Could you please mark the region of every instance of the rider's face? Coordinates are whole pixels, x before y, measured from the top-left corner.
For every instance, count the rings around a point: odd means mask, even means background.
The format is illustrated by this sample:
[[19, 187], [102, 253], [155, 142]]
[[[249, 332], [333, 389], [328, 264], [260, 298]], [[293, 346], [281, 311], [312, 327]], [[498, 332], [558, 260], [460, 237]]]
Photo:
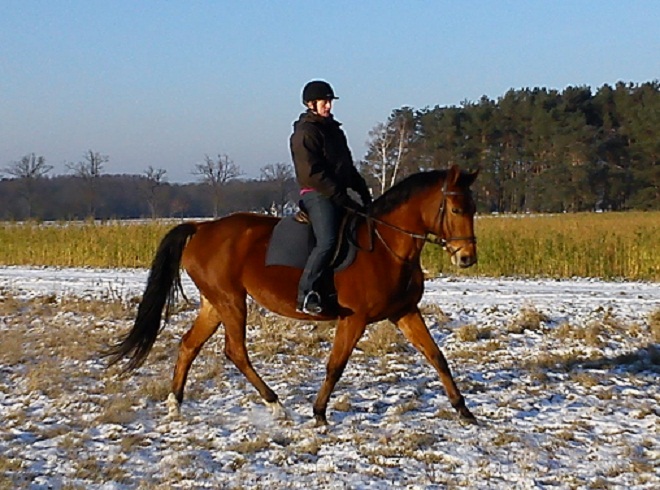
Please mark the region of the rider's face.
[[315, 100], [317, 101], [312, 101], [308, 103], [308, 108], [322, 117], [328, 117], [331, 115], [331, 111], [333, 102], [332, 100]]

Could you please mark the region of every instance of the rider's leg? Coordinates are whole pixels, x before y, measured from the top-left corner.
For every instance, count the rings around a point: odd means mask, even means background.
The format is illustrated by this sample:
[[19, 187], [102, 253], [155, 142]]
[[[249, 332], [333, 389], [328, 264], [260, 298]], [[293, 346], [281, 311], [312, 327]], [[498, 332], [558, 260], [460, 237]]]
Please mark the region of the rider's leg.
[[315, 191], [311, 191], [303, 194], [302, 198], [308, 213], [315, 237], [316, 243], [308, 259], [299, 284], [298, 295], [298, 303], [301, 307], [305, 296], [312, 291], [319, 293], [318, 289], [321, 284], [321, 278], [333, 255], [338, 239], [337, 235], [340, 222], [340, 212], [330, 199]]

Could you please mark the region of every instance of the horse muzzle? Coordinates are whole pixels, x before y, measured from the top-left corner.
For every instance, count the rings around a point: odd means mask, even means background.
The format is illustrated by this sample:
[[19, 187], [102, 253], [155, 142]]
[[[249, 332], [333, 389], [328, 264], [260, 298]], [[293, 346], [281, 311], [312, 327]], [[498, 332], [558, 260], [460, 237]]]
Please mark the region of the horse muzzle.
[[457, 267], [463, 268], [467, 268], [477, 263], [476, 240], [472, 238], [464, 246], [454, 247], [448, 242], [445, 243], [445, 248], [450, 255], [452, 264]]
[[453, 265], [462, 268], [468, 268], [472, 266], [477, 263], [477, 257], [476, 253], [471, 254], [469, 253], [462, 254], [460, 250], [456, 253], [451, 255], [451, 261]]

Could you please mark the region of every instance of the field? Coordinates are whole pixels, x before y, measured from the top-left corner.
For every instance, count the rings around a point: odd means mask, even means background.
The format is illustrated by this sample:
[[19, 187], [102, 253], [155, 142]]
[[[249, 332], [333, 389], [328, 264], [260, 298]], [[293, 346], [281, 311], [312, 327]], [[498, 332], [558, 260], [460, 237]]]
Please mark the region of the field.
[[369, 326], [329, 404], [329, 428], [313, 428], [311, 406], [324, 374], [324, 366], [334, 331], [334, 323], [292, 322], [251, 306], [247, 341], [256, 369], [278, 393], [291, 416], [289, 420], [274, 420], [250, 385], [224, 356], [221, 331], [208, 342], [192, 369], [181, 417], [169, 417], [165, 402], [178, 343], [195, 316], [196, 288], [184, 276], [184, 287], [192, 303], [179, 303], [177, 312], [160, 335], [145, 366], [130, 377], [121, 376], [117, 367], [108, 369], [100, 353], [130, 329], [157, 243], [173, 222], [0, 223], [0, 490], [9, 489], [259, 488], [412, 489], [477, 488], [660, 489], [660, 323], [660, 213], [614, 213], [550, 216], [480, 217], [476, 223], [480, 264], [458, 274], [438, 247], [427, 247], [422, 262], [430, 275], [422, 305], [429, 329], [445, 354], [470, 408], [482, 424], [463, 427], [456, 419], [434, 371], [388, 322]]
[[[659, 243], [660, 239], [660, 212], [576, 214], [529, 216], [480, 216], [475, 225], [478, 239], [479, 264], [463, 273], [470, 276], [571, 277], [624, 278], [628, 280], [643, 280], [660, 281]], [[77, 223], [0, 223], [0, 265], [36, 265], [74, 267], [148, 267], [158, 242], [168, 229], [173, 226], [173, 222], [89, 222]], [[437, 247], [426, 246], [423, 258], [424, 267], [433, 275], [444, 272], [455, 273], [444, 252]]]
[[[482, 425], [465, 427], [458, 423], [434, 372], [388, 323], [372, 325], [356, 350], [330, 404], [328, 429], [315, 429], [311, 423], [311, 404], [321, 381], [334, 325], [287, 321], [252, 307], [248, 340], [255, 366], [279, 394], [292, 420], [275, 422], [241, 374], [224, 358], [221, 333], [212, 338], [193, 367], [181, 418], [168, 418], [165, 401], [178, 341], [193, 317], [192, 307], [184, 304], [160, 336], [146, 365], [131, 377], [120, 377], [116, 368], [107, 370], [99, 352], [129, 329], [146, 276], [145, 270], [0, 267], [0, 419], [0, 488], [56, 489], [257, 488], [417, 489], [470, 488], [627, 488], [656, 489], [659, 482], [660, 318], [657, 283], [585, 280], [456, 278], [447, 276], [429, 282], [423, 301], [427, 324], [446, 354], [469, 405]], [[194, 302], [194, 291], [188, 279], [183, 285]]]

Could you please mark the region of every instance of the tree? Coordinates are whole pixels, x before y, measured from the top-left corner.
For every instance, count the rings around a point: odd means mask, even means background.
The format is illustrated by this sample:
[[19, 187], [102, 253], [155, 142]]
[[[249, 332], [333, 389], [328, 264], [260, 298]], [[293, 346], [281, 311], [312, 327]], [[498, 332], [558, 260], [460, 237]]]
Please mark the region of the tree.
[[81, 179], [84, 187], [84, 195], [86, 200], [88, 216], [93, 218], [96, 214], [98, 180], [102, 173], [104, 166], [109, 161], [109, 157], [93, 151], [89, 149], [84, 155], [84, 160], [76, 163], [68, 163], [66, 166], [75, 176]]
[[379, 123], [369, 132], [370, 140], [366, 160], [369, 164], [366, 168], [368, 173], [378, 182], [381, 195], [396, 182], [409, 145], [409, 140], [412, 133], [411, 129], [413, 118], [412, 109], [405, 107], [390, 116], [387, 123]]
[[152, 219], [158, 217], [158, 203], [160, 196], [159, 190], [165, 182], [165, 175], [167, 171], [161, 168], [155, 169], [150, 165], [143, 173], [146, 179], [143, 191], [145, 195]]
[[89, 149], [84, 155], [84, 161], [80, 161], [76, 163], [69, 163], [66, 165], [69, 170], [73, 172], [75, 176], [88, 180], [98, 178], [102, 173], [105, 163], [109, 162], [109, 157], [93, 151]]
[[226, 183], [242, 175], [240, 167], [233, 162], [227, 154], [219, 154], [215, 161], [206, 154], [203, 163], [196, 164], [192, 174], [200, 176], [200, 179], [211, 188], [212, 193], [213, 211], [213, 216], [218, 217], [223, 188]]
[[273, 203], [276, 209], [275, 210], [277, 215], [282, 215], [284, 207], [288, 199], [288, 194], [292, 191], [295, 186], [293, 178], [292, 165], [279, 162], [274, 164], [267, 164], [261, 168], [261, 179], [272, 184], [277, 197], [277, 201]]
[[4, 172], [16, 178], [19, 182], [19, 190], [21, 197], [25, 200], [27, 208], [27, 217], [31, 218], [33, 214], [35, 198], [38, 194], [39, 186], [40, 182], [53, 167], [47, 164], [43, 156], [36, 156], [33, 152], [12, 163], [4, 169]]

